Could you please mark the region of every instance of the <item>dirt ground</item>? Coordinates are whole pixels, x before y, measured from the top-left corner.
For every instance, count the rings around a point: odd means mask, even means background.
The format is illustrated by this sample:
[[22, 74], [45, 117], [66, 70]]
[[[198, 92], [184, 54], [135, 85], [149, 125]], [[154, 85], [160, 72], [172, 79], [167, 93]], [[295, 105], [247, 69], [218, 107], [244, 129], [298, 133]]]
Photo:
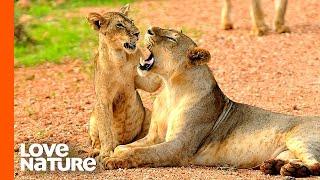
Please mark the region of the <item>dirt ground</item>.
[[[290, 0], [286, 18], [287, 24], [291, 27], [292, 33], [279, 35], [272, 32], [263, 37], [254, 37], [249, 34], [251, 23], [248, 10], [247, 0], [234, 0], [233, 16], [235, 29], [231, 31], [224, 31], [219, 29], [220, 2], [216, 0], [204, 0], [200, 2], [196, 0], [167, 0], [165, 1], [139, 1], [132, 4], [134, 14], [133, 16], [138, 26], [143, 27], [154, 25], [185, 30], [186, 34], [194, 38], [199, 45], [209, 49], [212, 55], [212, 60], [209, 64], [214, 75], [224, 93], [232, 100], [264, 108], [276, 112], [305, 116], [320, 115], [320, 0]], [[98, 170], [93, 173], [40, 173], [20, 172], [19, 167], [18, 143], [67, 143], [72, 150], [70, 155], [84, 157], [90, 149], [87, 142], [87, 122], [94, 103], [94, 91], [88, 63], [83, 63], [80, 59], [59, 64], [44, 64], [36, 67], [15, 69], [14, 96], [15, 120], [14, 124], [15, 136], [15, 178], [22, 179], [147, 179], [280, 179], [284, 177], [276, 176], [266, 176], [258, 171], [214, 168], [210, 167], [154, 168], [141, 168], [129, 170], [116, 170], [108, 171]], [[273, 14], [273, 4], [268, 0], [262, 0], [266, 16], [266, 22], [271, 25]], [[154, 94], [149, 94], [141, 92], [145, 106], [151, 108]], [[107, 8], [82, 8], [76, 15], [85, 16], [87, 12], [95, 10], [110, 10]]]

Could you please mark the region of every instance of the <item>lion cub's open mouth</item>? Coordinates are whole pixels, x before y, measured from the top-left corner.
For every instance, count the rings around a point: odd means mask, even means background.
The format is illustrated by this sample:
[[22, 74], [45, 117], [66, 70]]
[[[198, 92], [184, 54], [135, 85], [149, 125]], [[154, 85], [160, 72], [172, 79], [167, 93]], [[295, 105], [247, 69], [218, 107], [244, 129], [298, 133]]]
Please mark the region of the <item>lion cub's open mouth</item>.
[[142, 70], [148, 71], [152, 69], [154, 62], [155, 62], [153, 54], [152, 55], [151, 51], [149, 56], [146, 60], [142, 60], [140, 57], [139, 69]]

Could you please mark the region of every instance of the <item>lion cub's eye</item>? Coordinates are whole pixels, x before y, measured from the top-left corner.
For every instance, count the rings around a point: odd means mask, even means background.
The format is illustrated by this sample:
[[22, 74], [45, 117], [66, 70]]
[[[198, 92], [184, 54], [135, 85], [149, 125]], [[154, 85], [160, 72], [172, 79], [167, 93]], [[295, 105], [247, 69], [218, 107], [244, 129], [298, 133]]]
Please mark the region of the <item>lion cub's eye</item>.
[[177, 40], [171, 37], [167, 36], [166, 37], [167, 39], [173, 42], [177, 43]]
[[116, 26], [118, 28], [124, 28], [124, 25], [121, 23], [117, 23]]

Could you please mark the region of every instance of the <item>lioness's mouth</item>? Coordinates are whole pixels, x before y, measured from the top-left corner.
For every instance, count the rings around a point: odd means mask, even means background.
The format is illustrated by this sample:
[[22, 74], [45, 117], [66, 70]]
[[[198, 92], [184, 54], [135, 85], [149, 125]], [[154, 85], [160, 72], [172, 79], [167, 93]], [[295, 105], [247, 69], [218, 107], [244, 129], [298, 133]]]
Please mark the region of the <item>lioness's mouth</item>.
[[140, 57], [139, 69], [142, 70], [148, 71], [152, 69], [154, 62], [155, 62], [154, 57], [152, 53], [151, 52], [149, 56], [146, 60], [142, 60]]
[[126, 42], [128, 43], [124, 43], [124, 47], [127, 49], [131, 50], [135, 50], [136, 48], [136, 44], [134, 43], [130, 43]]

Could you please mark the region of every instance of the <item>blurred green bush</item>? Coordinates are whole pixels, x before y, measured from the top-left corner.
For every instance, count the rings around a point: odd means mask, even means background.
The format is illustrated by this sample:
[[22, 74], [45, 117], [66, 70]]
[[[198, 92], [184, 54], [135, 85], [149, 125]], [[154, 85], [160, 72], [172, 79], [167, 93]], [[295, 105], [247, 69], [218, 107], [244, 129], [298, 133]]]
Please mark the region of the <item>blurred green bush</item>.
[[29, 2], [29, 6], [24, 8], [18, 5], [18, 2], [15, 2], [15, 45], [14, 49], [15, 63], [18, 66], [31, 66], [46, 62], [54, 62], [58, 63], [65, 59], [81, 59], [86, 61], [92, 57], [92, 52], [97, 45], [97, 37], [89, 26], [87, 22], [84, 14], [79, 13], [78, 8], [94, 6], [115, 6], [131, 2], [133, 0], [82, 0], [78, 1], [74, 0], [66, 0], [58, 2], [51, 0], [34, 0]]

